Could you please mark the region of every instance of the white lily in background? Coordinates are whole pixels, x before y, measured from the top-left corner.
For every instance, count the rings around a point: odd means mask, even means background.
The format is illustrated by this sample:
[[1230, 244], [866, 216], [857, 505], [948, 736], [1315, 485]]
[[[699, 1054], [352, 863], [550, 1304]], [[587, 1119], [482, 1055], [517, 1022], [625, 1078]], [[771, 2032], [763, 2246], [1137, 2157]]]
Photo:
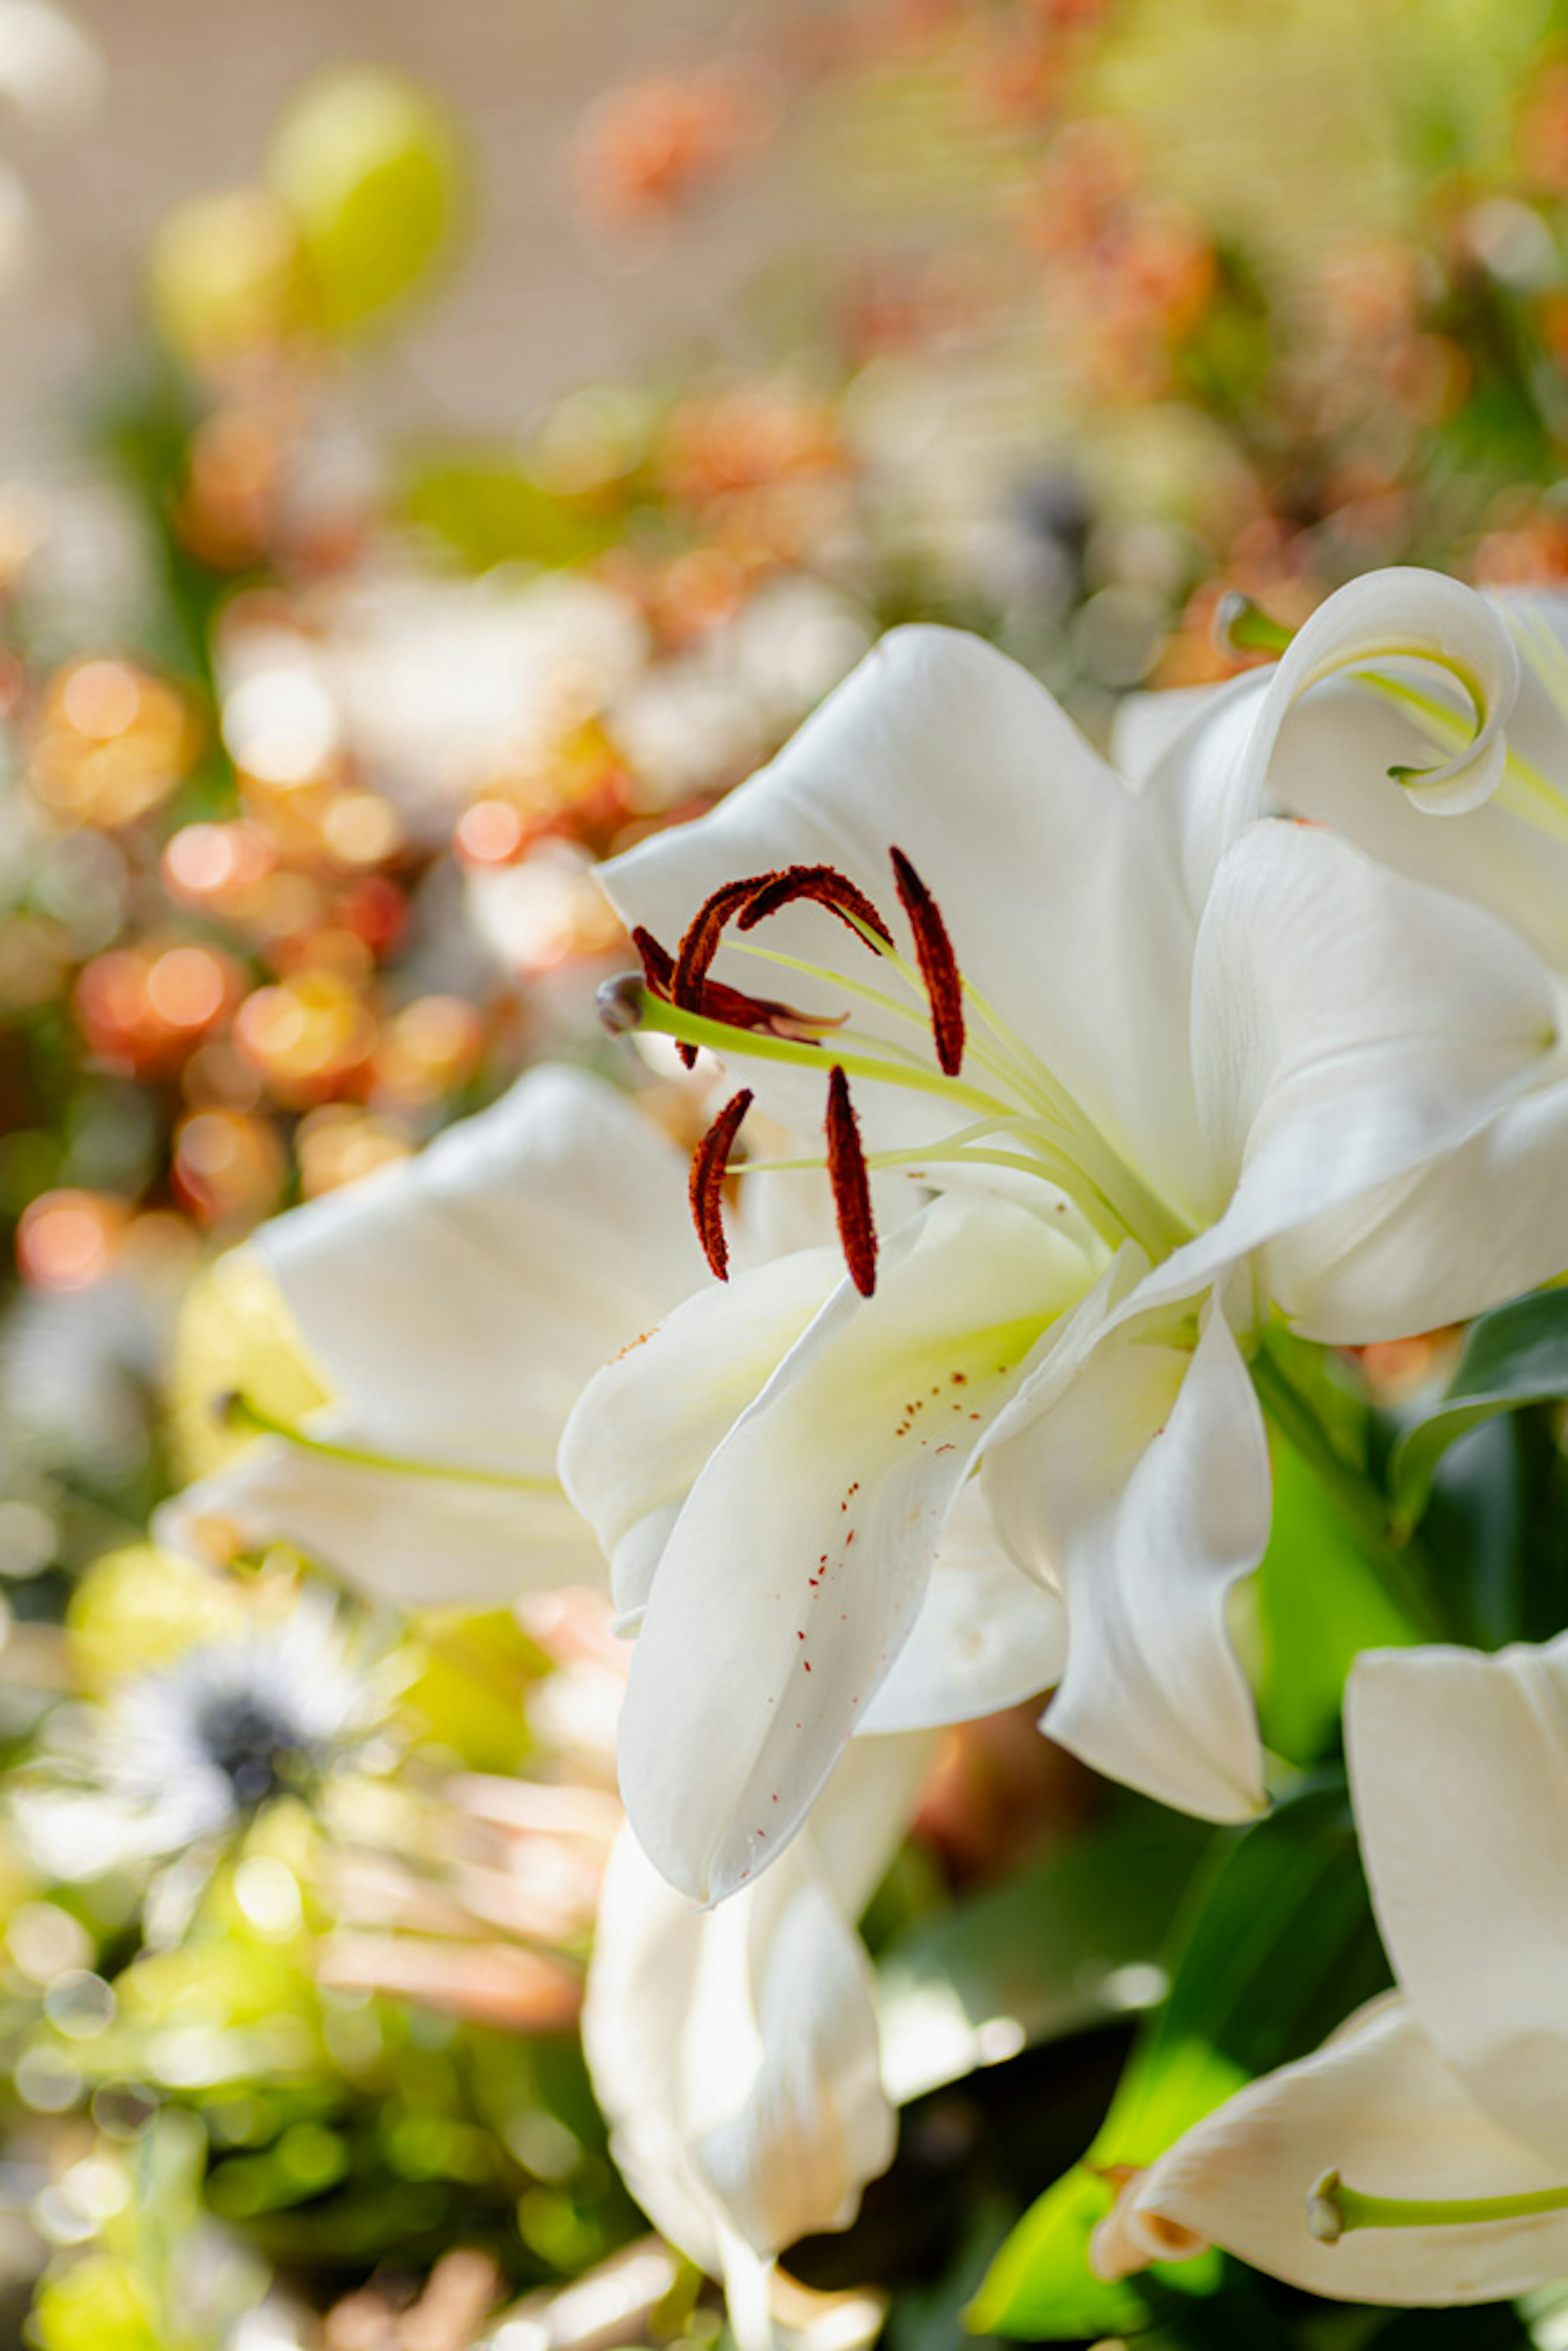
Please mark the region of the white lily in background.
[[1354, 1802], [1374, 1906], [1400, 1989], [1358, 2011], [1317, 2054], [1263, 2078], [1228, 2101], [1129, 2184], [1095, 2241], [1096, 2267], [1117, 2275], [1214, 2241], [1255, 2266], [1322, 2296], [1427, 2305], [1505, 2299], [1568, 2274], [1568, 1657], [1567, 1639], [1489, 1656], [1450, 1648], [1364, 1654], [1350, 1676], [1346, 1726]]
[[[876, 1698], [918, 1613], [943, 1524], [983, 1455], [987, 1502], [1015, 1558], [1066, 1599], [1071, 1643], [1048, 1729], [1092, 1764], [1192, 1813], [1235, 1819], [1262, 1802], [1262, 1761], [1249, 1689], [1226, 1637], [1227, 1594], [1263, 1552], [1271, 1508], [1264, 1424], [1243, 1357], [1273, 1305], [1315, 1337], [1351, 1344], [1380, 1335], [1332, 1285], [1336, 1255], [1360, 1243], [1355, 1204], [1380, 1198], [1546, 1087], [1563, 1066], [1552, 976], [1497, 918], [1372, 862], [1325, 831], [1260, 821], [1237, 829], [1194, 900], [1173, 808], [1129, 789], [1025, 673], [977, 640], [922, 628], [890, 637], [772, 764], [705, 820], [651, 840], [607, 871], [612, 897], [642, 934], [648, 985], [619, 992], [612, 1009], [736, 1060], [762, 1106], [800, 1133], [829, 1101], [829, 1151], [851, 1271], [732, 1426], [687, 1415], [692, 1383], [740, 1354], [766, 1298], [745, 1278], [686, 1307], [591, 1386], [567, 1427], [561, 1472], [646, 1606], [622, 1726], [622, 1786], [643, 1847], [674, 1884], [704, 1901], [727, 1894], [779, 1853]], [[1499, 1296], [1568, 1264], [1568, 1191], [1520, 1231], [1502, 1167], [1428, 1242], [1434, 1288], [1483, 1226], [1508, 1229]], [[1513, 676], [1506, 667], [1476, 684], [1477, 732], [1427, 790], [1490, 769]], [[936, 1193], [875, 1252], [865, 1169], [900, 1168]], [[709, 1253], [734, 1110], [696, 1170]], [[754, 997], [758, 955], [773, 960], [796, 1010]], [[893, 880], [915, 956], [892, 945]], [[1448, 658], [1432, 630], [1412, 651]]]
[[[1568, 986], [1568, 598], [1552, 593], [1481, 594], [1429, 572], [1398, 568], [1357, 580], [1324, 602], [1276, 662], [1217, 687], [1132, 696], [1118, 714], [1118, 761], [1169, 823], [1190, 902], [1200, 905], [1227, 845], [1260, 814], [1280, 812], [1327, 827], [1385, 865], [1504, 920]], [[1563, 1153], [1568, 1150], [1568, 1087], [1535, 1088], [1453, 1156], [1280, 1244], [1281, 1254], [1310, 1251], [1319, 1261], [1310, 1311], [1326, 1325], [1357, 1312], [1375, 1337], [1462, 1320], [1559, 1270], [1536, 1243], [1555, 1231]], [[1488, 722], [1454, 776], [1442, 762], [1469, 738], [1482, 704]], [[1447, 1246], [1455, 1228], [1466, 1232], [1462, 1249]]]
[[[565, 1067], [532, 1071], [493, 1108], [448, 1130], [423, 1154], [283, 1217], [256, 1236], [333, 1402], [296, 1428], [268, 1423], [244, 1398], [229, 1403], [231, 1417], [267, 1433], [163, 1508], [154, 1531], [173, 1547], [220, 1557], [284, 1539], [368, 1595], [402, 1605], [490, 1605], [563, 1583], [602, 1584], [606, 1566], [592, 1529], [574, 1511], [555, 1475], [555, 1453], [572, 1403], [607, 1358], [638, 1361], [659, 1318], [694, 1291], [699, 1328], [713, 1294], [690, 1225], [685, 1159], [653, 1122], [612, 1085]], [[973, 1508], [955, 1520], [903, 1665], [871, 1727], [914, 1729], [984, 1714], [1050, 1686], [1064, 1649], [1061, 1605], [1011, 1566]], [[787, 1217], [743, 1219], [736, 1256], [761, 1304], [730, 1359], [703, 1358], [666, 1400], [673, 1417], [716, 1439], [796, 1339], [838, 1276], [834, 1251], [786, 1246], [810, 1217], [797, 1202]], [[623, 1618], [633, 1622], [645, 1594], [645, 1562], [620, 1552], [611, 1589]]]
[[779, 1869], [723, 1908], [702, 1912], [667, 1886], [626, 1830], [612, 1854], [602, 1893], [583, 2015], [583, 2044], [597, 2098], [611, 2125], [612, 2155], [630, 2189], [666, 2238], [726, 2285], [732, 2324], [745, 2351], [771, 2343], [767, 2292], [775, 2258], [803, 2235], [849, 2226], [866, 2184], [888, 2167], [896, 2139], [895, 2116], [883, 2086], [871, 1968], [854, 1924], [904, 1834], [932, 1749], [925, 1737], [857, 1740], [823, 1792], [810, 1826]]
[[[533, 1071], [491, 1111], [454, 1126], [420, 1155], [284, 1217], [255, 1236], [333, 1403], [298, 1429], [277, 1429], [165, 1506], [154, 1531], [172, 1547], [221, 1554], [285, 1539], [366, 1593], [405, 1605], [500, 1604], [522, 1591], [601, 1578], [598, 1546], [562, 1493], [553, 1468], [556, 1445], [577, 1392], [604, 1359], [664, 1314], [702, 1272], [685, 1209], [685, 1171], [675, 1146], [611, 1087], [564, 1068]], [[230, 1406], [238, 1426], [266, 1426], [243, 1397]]]

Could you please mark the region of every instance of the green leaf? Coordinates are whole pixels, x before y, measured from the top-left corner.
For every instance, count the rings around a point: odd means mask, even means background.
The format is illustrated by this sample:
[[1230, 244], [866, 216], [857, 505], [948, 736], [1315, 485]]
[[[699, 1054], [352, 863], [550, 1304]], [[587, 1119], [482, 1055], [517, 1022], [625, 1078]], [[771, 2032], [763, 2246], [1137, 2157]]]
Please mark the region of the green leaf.
[[1135, 2331], [1147, 2321], [1150, 2307], [1143, 2291], [1130, 2281], [1110, 2283], [1097, 2278], [1088, 2265], [1087, 2250], [1095, 2227], [1111, 2210], [1114, 2194], [1110, 2185], [1080, 2165], [1047, 2191], [1023, 2217], [1001, 2248], [965, 2319], [971, 2331], [1054, 2341], [1121, 2335]]
[[[1117, 2167], [1143, 2168], [1249, 2079], [1313, 2049], [1345, 2014], [1388, 1982], [1370, 1908], [1343, 1780], [1328, 1775], [1302, 1786], [1257, 1825], [1219, 1839], [1189, 1893], [1174, 1938], [1171, 1992], [1136, 2046], [1102, 2129], [1082, 2164], [1033, 2207], [1004, 2246], [969, 2315], [972, 2326], [1009, 2335], [1060, 2341], [1135, 2325], [1126, 2296], [1146, 2310], [1146, 2298], [1133, 2285], [1104, 2288], [1088, 2268], [1088, 2241], [1113, 2200], [1106, 2175]], [[1205, 2266], [1191, 2262], [1151, 2273], [1189, 2292], [1205, 2290]]]
[[1260, 1656], [1257, 1678], [1260, 1718], [1266, 1746], [1301, 1767], [1323, 1761], [1336, 1742], [1345, 1678], [1355, 1655], [1368, 1647], [1410, 1645], [1421, 1636], [1385, 1588], [1344, 1514], [1295, 1447], [1281, 1437], [1273, 1446], [1274, 1504], [1270, 1541], [1254, 1589]]
[[1448, 1448], [1472, 1428], [1503, 1412], [1568, 1395], [1568, 1290], [1554, 1289], [1538, 1292], [1480, 1318], [1470, 1329], [1458, 1366], [1441, 1403], [1404, 1432], [1391, 1459], [1391, 1483], [1396, 1510], [1403, 1524], [1414, 1526], [1425, 1507], [1437, 1466]]
[[1156, 1962], [1193, 1873], [1214, 1836], [1207, 1825], [1133, 1800], [1106, 1824], [1065, 1843], [1009, 1880], [898, 1935], [883, 1956], [877, 1971], [883, 2078], [901, 2104], [1023, 2048], [1134, 2011], [1162, 1996], [1166, 1980]]

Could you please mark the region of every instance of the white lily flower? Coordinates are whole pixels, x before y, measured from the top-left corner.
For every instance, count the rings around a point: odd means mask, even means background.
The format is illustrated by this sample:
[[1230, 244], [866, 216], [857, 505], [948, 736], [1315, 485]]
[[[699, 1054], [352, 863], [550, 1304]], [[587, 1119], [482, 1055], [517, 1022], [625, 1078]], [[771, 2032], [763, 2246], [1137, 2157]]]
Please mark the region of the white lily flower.
[[613, 1851], [603, 1887], [581, 2030], [595, 2093], [612, 2126], [612, 2152], [628, 2185], [664, 2234], [711, 2274], [723, 2278], [743, 2351], [768, 2344], [767, 2277], [777, 2256], [802, 2235], [849, 2226], [867, 2182], [887, 2168], [896, 2138], [895, 2115], [883, 2088], [871, 1968], [854, 1924], [905, 1832], [932, 1747], [925, 1737], [864, 1739], [850, 1750], [782, 1866], [722, 1909], [701, 1911], [670, 1888], [626, 1831]]
[[[1228, 843], [1261, 813], [1285, 813], [1330, 829], [1383, 864], [1507, 922], [1552, 971], [1560, 991], [1568, 984], [1568, 597], [1523, 591], [1484, 596], [1431, 573], [1406, 569], [1371, 575], [1332, 596], [1294, 638], [1281, 661], [1217, 687], [1132, 697], [1119, 716], [1115, 751], [1126, 773], [1170, 823], [1189, 897], [1200, 904]], [[1462, 1320], [1562, 1270], [1564, 1254], [1561, 1170], [1568, 1141], [1568, 1087], [1538, 1085], [1456, 1153], [1278, 1243], [1307, 1328], [1332, 1338], [1354, 1322], [1373, 1339]], [[1487, 723], [1469, 740], [1480, 707]]]
[[[561, 1472], [645, 1608], [622, 1728], [622, 1785], [644, 1848], [676, 1886], [706, 1901], [741, 1886], [800, 1821], [902, 1650], [946, 1517], [983, 1455], [987, 1502], [1015, 1558], [1067, 1601], [1072, 1642], [1048, 1727], [1092, 1764], [1192, 1813], [1237, 1819], [1262, 1802], [1262, 1761], [1249, 1690], [1225, 1635], [1227, 1593], [1262, 1554], [1270, 1507], [1264, 1423], [1242, 1357], [1273, 1306], [1315, 1335], [1351, 1344], [1382, 1333], [1314, 1304], [1359, 1235], [1356, 1208], [1486, 1132], [1510, 1104], [1525, 1115], [1563, 1065], [1553, 977], [1505, 924], [1370, 860], [1326, 831], [1251, 820], [1233, 830], [1195, 898], [1175, 802], [1129, 789], [1027, 674], [979, 641], [924, 628], [890, 637], [770, 767], [700, 823], [653, 838], [607, 871], [612, 897], [640, 931], [649, 984], [620, 992], [610, 1009], [737, 1059], [764, 1108], [800, 1133], [829, 1094], [829, 1146], [852, 1280], [800, 1298], [821, 1311], [727, 1431], [724, 1370], [746, 1353], [760, 1296], [746, 1279], [682, 1311], [590, 1388], [568, 1426]], [[1423, 790], [1492, 769], [1513, 673], [1502, 661], [1475, 684], [1477, 735]], [[864, 1169], [897, 1167], [939, 1191], [875, 1255]], [[1568, 1199], [1507, 1256], [1505, 1294], [1568, 1263]], [[717, 1199], [734, 1114], [698, 1159], [696, 1194], [716, 1264]], [[920, 976], [885, 929], [890, 852]], [[794, 1009], [751, 996], [758, 953], [783, 966]], [[1471, 1241], [1459, 1218], [1429, 1238], [1434, 1284]], [[868, 987], [865, 946], [880, 941], [894, 987]], [[1371, 657], [1377, 611], [1357, 625], [1347, 658]], [[1436, 625], [1413, 650], [1453, 659]], [[1303, 690], [1333, 651], [1297, 664]]]
[[553, 1456], [570, 1405], [591, 1372], [686, 1295], [702, 1271], [685, 1209], [685, 1170], [677, 1150], [613, 1088], [567, 1069], [535, 1071], [490, 1111], [451, 1128], [421, 1155], [287, 1215], [256, 1236], [334, 1403], [298, 1429], [268, 1435], [166, 1505], [156, 1524], [158, 1540], [200, 1554], [287, 1540], [365, 1593], [402, 1605], [501, 1604], [523, 1591], [601, 1578], [599, 1547], [559, 1489]]
[[1368, 1879], [1399, 1990], [1361, 2011], [1315, 2055], [1263, 2078], [1227, 2103], [1130, 2183], [1095, 2242], [1096, 2266], [1114, 2275], [1170, 2256], [1176, 2231], [1190, 2232], [1183, 2251], [1214, 2241], [1257, 2267], [1321, 2295], [1406, 2305], [1503, 2300], [1568, 2273], [1568, 1639], [1490, 1656], [1450, 1648], [1364, 1654], [1351, 1673], [1346, 1721], [1354, 1793]]
[[[605, 1564], [592, 1529], [575, 1513], [555, 1475], [555, 1455], [570, 1406], [592, 1374], [615, 1356], [632, 1374], [652, 1353], [644, 1341], [674, 1306], [703, 1332], [714, 1298], [690, 1226], [685, 1163], [654, 1124], [611, 1085], [564, 1067], [534, 1071], [493, 1109], [450, 1128], [424, 1153], [283, 1217], [256, 1237], [334, 1402], [298, 1428], [277, 1426], [164, 1507], [155, 1531], [171, 1547], [219, 1555], [285, 1539], [369, 1595], [403, 1605], [499, 1605], [526, 1591], [602, 1582]], [[908, 1730], [981, 1715], [1051, 1685], [1063, 1650], [1061, 1604], [1016, 1571], [972, 1511], [955, 1520], [902, 1666], [869, 1727]], [[793, 1244], [805, 1219], [796, 1199], [791, 1216], [746, 1221], [736, 1244], [756, 1311], [727, 1361], [699, 1347], [690, 1378], [654, 1399], [667, 1415], [672, 1447], [661, 1468], [676, 1494], [800, 1334], [838, 1277], [836, 1255]], [[654, 1559], [646, 1531], [615, 1529], [612, 1587], [623, 1620], [636, 1622]], [[243, 1398], [230, 1407], [242, 1425], [269, 1426]], [[604, 1474], [613, 1477], [618, 1442], [612, 1430]]]

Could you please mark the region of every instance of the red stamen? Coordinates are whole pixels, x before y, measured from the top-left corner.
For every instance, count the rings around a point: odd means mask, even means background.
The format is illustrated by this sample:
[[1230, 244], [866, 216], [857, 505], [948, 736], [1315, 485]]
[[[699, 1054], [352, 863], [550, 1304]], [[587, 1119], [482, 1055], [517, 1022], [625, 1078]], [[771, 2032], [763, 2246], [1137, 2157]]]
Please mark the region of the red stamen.
[[935, 900], [908, 858], [895, 846], [890, 850], [900, 901], [913, 931], [920, 970], [928, 998], [934, 1039], [939, 1065], [946, 1075], [956, 1076], [961, 1070], [965, 1041], [965, 1020], [962, 978], [946, 928]]
[[727, 1244], [723, 1223], [723, 1186], [735, 1138], [754, 1097], [751, 1090], [742, 1090], [723, 1108], [694, 1152], [689, 1178], [689, 1200], [697, 1235], [711, 1270], [720, 1280], [727, 1280]]
[[[727, 883], [709, 895], [688, 925], [680, 942], [668, 989], [670, 1000], [677, 1007], [702, 1014], [706, 1009], [705, 984], [709, 968], [720, 945], [726, 922], [773, 877], [765, 873]], [[687, 1069], [695, 1062], [695, 1048], [682, 1043], [677, 1050]]]
[[846, 1265], [856, 1288], [863, 1297], [874, 1292], [877, 1249], [867, 1166], [843, 1067], [834, 1063], [830, 1079], [826, 1121], [827, 1164]]
[[674, 965], [671, 954], [646, 927], [639, 925], [632, 928], [630, 937], [640, 957], [646, 984], [653, 993], [667, 999], [670, 992]]
[[796, 900], [806, 899], [821, 904], [840, 917], [863, 941], [865, 929], [891, 948], [893, 938], [873, 902], [851, 881], [831, 865], [795, 865], [763, 880], [738, 914], [737, 928], [747, 931]]
[[764, 873], [729, 883], [709, 895], [688, 925], [679, 944], [671, 986], [673, 1001], [686, 1009], [702, 1011], [702, 987], [720, 943], [725, 924], [774, 877]]

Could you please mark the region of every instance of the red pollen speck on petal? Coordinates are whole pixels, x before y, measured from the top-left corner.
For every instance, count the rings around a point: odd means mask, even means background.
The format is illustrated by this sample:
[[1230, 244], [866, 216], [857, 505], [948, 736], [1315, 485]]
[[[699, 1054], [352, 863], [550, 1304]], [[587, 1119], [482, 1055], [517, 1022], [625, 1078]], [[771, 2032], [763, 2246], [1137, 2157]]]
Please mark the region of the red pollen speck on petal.
[[946, 925], [932, 895], [909, 859], [895, 846], [890, 849], [899, 898], [913, 932], [919, 967], [928, 998], [934, 1040], [939, 1065], [946, 1075], [956, 1076], [961, 1070], [966, 1035], [962, 977]]
[[723, 1108], [694, 1153], [688, 1186], [689, 1199], [695, 1228], [709, 1266], [718, 1280], [727, 1280], [727, 1244], [723, 1224], [722, 1191], [733, 1142], [754, 1097], [749, 1090], [742, 1090]]
[[851, 1101], [847, 1079], [841, 1065], [834, 1063], [830, 1079], [826, 1123], [827, 1164], [846, 1265], [857, 1291], [868, 1298], [874, 1292], [877, 1249], [868, 1174], [857, 1121]]
[[862, 940], [866, 930], [885, 946], [893, 946], [892, 935], [874, 904], [852, 882], [830, 864], [799, 864], [788, 868], [765, 880], [738, 914], [737, 928], [747, 931], [790, 904], [803, 899], [821, 904], [840, 917]]

